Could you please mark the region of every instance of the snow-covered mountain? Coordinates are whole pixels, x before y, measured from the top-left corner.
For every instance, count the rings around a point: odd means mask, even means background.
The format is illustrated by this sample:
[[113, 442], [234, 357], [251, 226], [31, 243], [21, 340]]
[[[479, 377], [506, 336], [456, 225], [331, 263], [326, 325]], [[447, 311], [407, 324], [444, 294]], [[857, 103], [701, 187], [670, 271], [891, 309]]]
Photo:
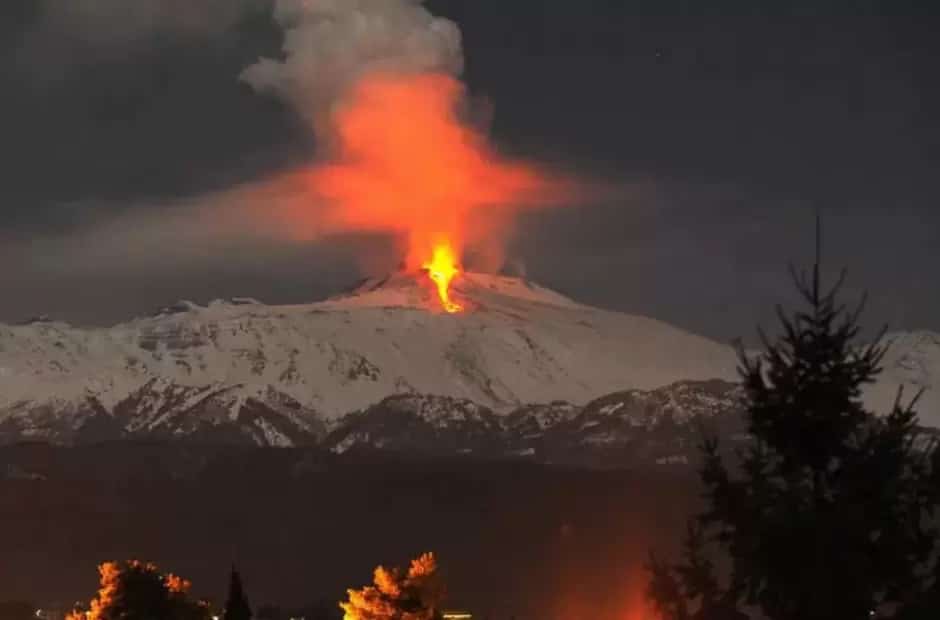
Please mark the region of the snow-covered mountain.
[[[522, 279], [472, 273], [462, 274], [454, 283], [454, 297], [466, 310], [456, 315], [441, 311], [432, 282], [422, 273], [399, 273], [383, 279], [368, 280], [349, 293], [321, 302], [294, 306], [268, 306], [251, 299], [218, 300], [203, 306], [184, 301], [111, 328], [81, 328], [43, 319], [16, 326], [0, 325], [0, 441], [34, 438], [63, 442], [144, 437], [222, 440], [271, 445], [291, 445], [324, 440], [358, 419], [348, 414], [383, 411], [413, 410], [425, 396], [449, 410], [433, 422], [439, 426], [452, 416], [479, 417], [478, 423], [507, 434], [507, 424], [530, 429], [555, 427], [582, 413], [583, 406], [607, 395], [648, 392], [684, 381], [734, 380], [736, 357], [729, 347], [654, 320], [586, 306]], [[932, 387], [940, 376], [940, 335], [925, 333], [895, 335], [883, 382], [870, 392], [878, 402], [903, 382]], [[925, 421], [940, 426], [936, 398], [930, 391], [921, 408]], [[522, 452], [534, 448], [522, 441], [513, 444]]]
[[[205, 307], [184, 301], [148, 316], [109, 328], [84, 329], [45, 320], [17, 326], [0, 326], [0, 433], [66, 440], [76, 428], [98, 428], [102, 434], [190, 434], [196, 426], [239, 426], [243, 433], [268, 437], [267, 443], [288, 441], [272, 420], [287, 416], [310, 433], [349, 412], [366, 408], [393, 394], [433, 394], [469, 400], [503, 414], [526, 403], [562, 400], [578, 404], [623, 388], [653, 388], [683, 379], [729, 378], [733, 375], [734, 355], [730, 348], [651, 319], [600, 310], [575, 303], [561, 295], [519, 279], [466, 273], [455, 282], [455, 295], [467, 311], [453, 315], [441, 311], [431, 282], [422, 274], [402, 274], [365, 282], [352, 292], [322, 302], [295, 306], [267, 306], [250, 299], [211, 302]], [[265, 417], [249, 413], [264, 404], [276, 413]]]

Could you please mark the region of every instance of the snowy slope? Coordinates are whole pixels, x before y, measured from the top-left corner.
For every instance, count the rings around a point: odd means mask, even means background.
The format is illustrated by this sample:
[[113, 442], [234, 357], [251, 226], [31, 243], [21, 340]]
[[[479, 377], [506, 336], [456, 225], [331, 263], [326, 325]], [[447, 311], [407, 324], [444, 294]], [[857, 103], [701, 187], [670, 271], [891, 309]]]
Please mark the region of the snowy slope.
[[[76, 437], [197, 437], [215, 434], [266, 445], [288, 445], [324, 436], [348, 412], [363, 411], [393, 395], [432, 395], [466, 401], [499, 415], [538, 403], [569, 403], [560, 409], [547, 406], [532, 408], [524, 425], [546, 426], [592, 400], [623, 390], [651, 390], [685, 380], [735, 379], [735, 356], [731, 348], [648, 318], [601, 310], [583, 305], [522, 279], [467, 273], [455, 280], [455, 298], [467, 311], [453, 316], [442, 311], [427, 275], [399, 273], [383, 279], [365, 281], [353, 291], [322, 302], [292, 306], [268, 306], [251, 299], [219, 300], [203, 306], [183, 301], [145, 317], [108, 328], [85, 329], [45, 320], [17, 326], [0, 325], [0, 441], [29, 436], [67, 442]], [[870, 397], [879, 402], [902, 381], [930, 387], [940, 383], [940, 335], [921, 333], [895, 336], [883, 382], [871, 390]], [[924, 420], [940, 426], [940, 415], [933, 390], [925, 399]]]
[[[469, 273], [456, 280], [456, 297], [468, 310], [455, 316], [440, 311], [430, 283], [422, 274], [398, 274], [382, 280], [368, 281], [353, 292], [323, 302], [296, 306], [268, 306], [246, 299], [213, 302], [205, 307], [183, 301], [156, 314], [104, 329], [84, 329], [46, 320], [18, 326], [0, 326], [0, 411], [10, 414], [41, 408], [50, 416], [91, 401], [98, 410], [113, 414], [145, 385], [160, 386], [148, 399], [175, 399], [177, 410], [187, 410], [207, 393], [236, 390], [243, 395], [227, 404], [235, 413], [247, 397], [263, 400], [270, 393], [294, 400], [305, 411], [331, 420], [399, 393], [429, 393], [468, 399], [502, 412], [524, 403], [558, 400], [580, 403], [621, 388], [654, 388], [677, 380], [733, 376], [734, 356], [729, 348], [650, 319], [599, 310], [576, 303], [556, 293], [518, 279]], [[153, 406], [143, 406], [124, 414], [143, 419], [127, 421], [129, 427], [152, 424]]]
[[689, 465], [698, 461], [702, 431], [718, 434], [730, 449], [746, 437], [740, 400], [741, 390], [736, 384], [718, 380], [706, 381], [685, 381], [651, 390], [628, 390], [607, 395], [580, 407], [561, 402], [521, 407], [503, 416], [470, 401], [437, 396], [413, 395], [392, 396], [364, 410], [347, 415], [322, 442], [322, 446], [337, 454], [353, 451], [380, 451], [411, 455], [452, 456], [472, 456], [480, 458], [519, 458], [547, 463], [610, 467], [645, 465]]

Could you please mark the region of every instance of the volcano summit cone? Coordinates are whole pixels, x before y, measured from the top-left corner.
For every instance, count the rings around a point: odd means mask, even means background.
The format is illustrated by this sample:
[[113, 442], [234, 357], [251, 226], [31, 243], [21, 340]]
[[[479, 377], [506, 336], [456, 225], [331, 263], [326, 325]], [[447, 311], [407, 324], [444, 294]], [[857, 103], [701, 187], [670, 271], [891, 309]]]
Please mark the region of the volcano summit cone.
[[[452, 281], [451, 294], [455, 302], [461, 306], [461, 310], [452, 314], [468, 313], [518, 304], [533, 304], [571, 308], [587, 308], [567, 297], [529, 281], [514, 277], [474, 272], [460, 272]], [[444, 312], [434, 283], [426, 269], [414, 270], [403, 270], [381, 277], [366, 279], [351, 291], [327, 300], [321, 305], [335, 308], [378, 307], [423, 309], [433, 313]]]

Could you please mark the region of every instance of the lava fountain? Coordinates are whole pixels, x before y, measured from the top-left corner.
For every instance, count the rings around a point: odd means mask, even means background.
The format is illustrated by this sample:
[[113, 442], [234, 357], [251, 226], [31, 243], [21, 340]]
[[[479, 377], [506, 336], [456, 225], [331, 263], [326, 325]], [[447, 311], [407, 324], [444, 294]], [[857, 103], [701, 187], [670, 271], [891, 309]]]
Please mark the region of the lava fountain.
[[455, 311], [450, 285], [459, 264], [481, 271], [498, 271], [518, 213], [527, 208], [567, 204], [579, 184], [539, 166], [500, 155], [482, 128], [490, 123], [490, 107], [468, 97], [460, 77], [464, 64], [459, 26], [448, 19], [433, 16], [421, 0], [277, 0], [273, 16], [285, 33], [281, 59], [261, 58], [242, 73], [241, 78], [258, 92], [274, 94], [296, 108], [299, 117], [309, 122], [315, 138], [316, 161], [285, 176], [284, 189], [274, 189], [291, 197], [261, 202], [265, 220], [274, 212], [291, 238], [306, 240], [348, 235], [397, 241], [398, 256], [392, 257], [376, 244], [378, 259], [369, 253], [368, 241], [355, 249], [366, 272], [401, 262], [413, 274], [424, 268], [437, 287], [444, 310]]
[[308, 175], [314, 192], [326, 206], [326, 227], [334, 230], [389, 233], [402, 240], [405, 267], [413, 272], [424, 268], [437, 289], [442, 309], [452, 313], [463, 309], [451, 299], [451, 284], [468, 249], [482, 255], [499, 256], [517, 209], [540, 205], [553, 193], [544, 177], [532, 166], [499, 157], [483, 135], [463, 119], [465, 96], [463, 84], [451, 76], [433, 73], [403, 74], [380, 73], [363, 76], [331, 113], [332, 139], [326, 156]]
[[451, 299], [450, 292], [450, 283], [459, 272], [453, 250], [450, 246], [445, 243], [436, 246], [433, 251], [432, 258], [423, 265], [429, 276], [436, 286], [441, 305], [447, 313], [456, 313], [462, 310], [462, 306]]

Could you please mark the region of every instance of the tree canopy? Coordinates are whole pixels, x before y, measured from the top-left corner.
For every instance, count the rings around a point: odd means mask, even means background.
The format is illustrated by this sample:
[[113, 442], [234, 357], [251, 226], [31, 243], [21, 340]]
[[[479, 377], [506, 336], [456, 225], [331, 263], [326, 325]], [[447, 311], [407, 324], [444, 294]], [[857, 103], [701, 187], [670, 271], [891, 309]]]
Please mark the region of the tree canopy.
[[205, 602], [193, 600], [189, 594], [192, 583], [175, 575], [161, 573], [155, 564], [131, 560], [123, 562], [105, 562], [99, 566], [100, 586], [97, 594], [90, 602], [87, 611], [76, 610], [69, 614], [68, 620], [209, 620], [209, 606]]
[[348, 601], [340, 603], [341, 608], [345, 613], [344, 620], [437, 620], [442, 617], [439, 608], [444, 595], [444, 590], [437, 571], [436, 559], [432, 553], [427, 553], [412, 561], [407, 571], [397, 568], [387, 569], [381, 566], [377, 567], [374, 572], [373, 585], [357, 589], [348, 589]]
[[[876, 609], [885, 614], [911, 613], [936, 594], [939, 585], [933, 575], [938, 536], [934, 523], [940, 499], [940, 460], [935, 442], [917, 426], [916, 397], [905, 403], [900, 392], [892, 410], [881, 416], [865, 408], [862, 389], [877, 378], [886, 348], [880, 337], [867, 344], [858, 341], [861, 306], [851, 311], [837, 300], [842, 280], [824, 292], [817, 265], [810, 276], [793, 273], [803, 307], [789, 313], [779, 309], [780, 335], [772, 340], [762, 333], [763, 350], [757, 355], [741, 352], [739, 370], [744, 391], [745, 416], [751, 440], [735, 467], [725, 464], [714, 438], [704, 442], [701, 476], [707, 508], [689, 524], [680, 561], [674, 565], [651, 556], [649, 597], [667, 620], [740, 618], [742, 609], [757, 609], [770, 620], [865, 620]], [[713, 561], [708, 552], [716, 547], [725, 553]], [[719, 570], [722, 556], [727, 559], [727, 570]]]

